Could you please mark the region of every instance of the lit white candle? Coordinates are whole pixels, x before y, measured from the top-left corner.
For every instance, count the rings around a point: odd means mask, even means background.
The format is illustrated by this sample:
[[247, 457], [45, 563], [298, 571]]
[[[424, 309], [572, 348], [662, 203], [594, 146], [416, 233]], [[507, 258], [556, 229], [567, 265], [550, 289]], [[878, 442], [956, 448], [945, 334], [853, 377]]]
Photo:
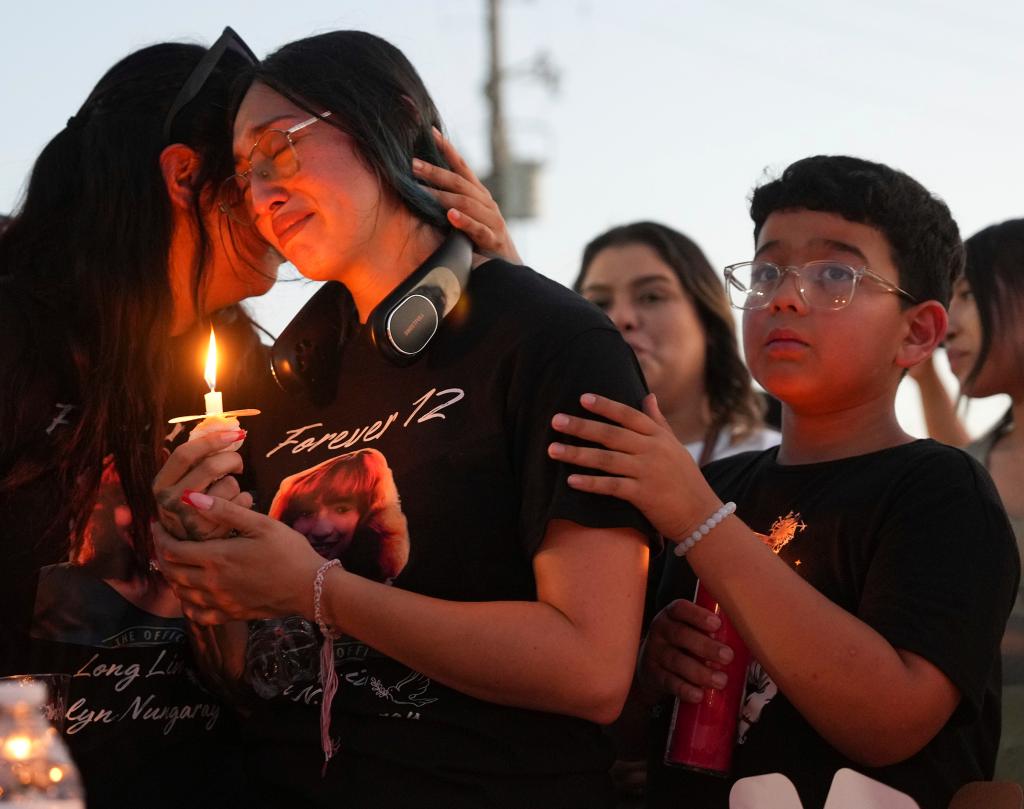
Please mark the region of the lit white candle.
[[[215, 335], [212, 326], [204, 371], [204, 378], [211, 391], [205, 394], [205, 415], [175, 417], [168, 421], [173, 424], [195, 421], [200, 421], [189, 435], [189, 440], [195, 440], [211, 433], [230, 430], [239, 431], [239, 416], [259, 415], [260, 411], [255, 409], [236, 410], [224, 412], [222, 393], [216, 390], [217, 364], [217, 349]], [[241, 446], [243, 440], [238, 440], [224, 450], [232, 451]]]
[[214, 331], [211, 326], [210, 338], [204, 374], [204, 379], [210, 388], [210, 392], [205, 394], [205, 412], [207, 416], [220, 416], [223, 412], [222, 394], [216, 388], [217, 350]]
[[[224, 413], [222, 395], [216, 388], [217, 366], [217, 348], [214, 330], [211, 325], [210, 336], [204, 372], [204, 378], [211, 391], [204, 395], [205, 401], [205, 417], [190, 433], [189, 440], [195, 440], [207, 434], [239, 429], [239, 420], [232, 415]], [[243, 444], [241, 440], [230, 445], [226, 450], [233, 451]]]

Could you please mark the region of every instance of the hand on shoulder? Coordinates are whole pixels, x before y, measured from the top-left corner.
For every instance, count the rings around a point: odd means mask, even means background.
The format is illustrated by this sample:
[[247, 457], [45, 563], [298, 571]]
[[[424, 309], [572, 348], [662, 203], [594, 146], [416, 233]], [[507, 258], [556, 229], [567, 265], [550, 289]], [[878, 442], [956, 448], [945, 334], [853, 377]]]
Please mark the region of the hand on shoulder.
[[585, 393], [580, 400], [585, 409], [607, 421], [590, 420], [560, 413], [553, 417], [552, 426], [560, 432], [602, 446], [592, 447], [555, 443], [549, 444], [549, 456], [556, 460], [606, 473], [602, 475], [570, 474], [568, 484], [578, 490], [617, 497], [636, 506], [666, 539], [679, 543], [721, 506], [721, 502], [708, 485], [691, 455], [676, 438], [658, 407], [654, 394], [649, 394], [643, 402], [644, 412], [600, 396]]

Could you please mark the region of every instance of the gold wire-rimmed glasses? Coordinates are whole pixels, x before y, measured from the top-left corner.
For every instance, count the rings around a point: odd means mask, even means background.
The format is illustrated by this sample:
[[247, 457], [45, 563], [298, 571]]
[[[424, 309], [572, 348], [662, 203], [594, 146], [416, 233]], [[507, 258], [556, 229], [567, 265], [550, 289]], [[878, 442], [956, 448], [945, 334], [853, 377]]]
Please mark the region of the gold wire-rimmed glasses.
[[800, 266], [781, 266], [765, 261], [742, 262], [725, 267], [724, 273], [731, 306], [746, 311], [767, 308], [788, 274], [793, 273], [798, 291], [804, 303], [810, 307], [832, 310], [839, 310], [850, 304], [860, 280], [866, 277], [878, 284], [887, 292], [899, 295], [913, 303], [918, 303], [912, 295], [866, 267], [858, 269], [841, 262], [824, 260], [808, 262]]
[[298, 123], [287, 129], [266, 129], [252, 146], [246, 160], [248, 167], [245, 171], [232, 175], [223, 182], [218, 193], [218, 205], [221, 211], [233, 220], [242, 224], [252, 225], [256, 217], [252, 208], [250, 190], [252, 176], [268, 181], [291, 178], [299, 171], [300, 163], [293, 138], [294, 134], [331, 116], [331, 111], [325, 111]]

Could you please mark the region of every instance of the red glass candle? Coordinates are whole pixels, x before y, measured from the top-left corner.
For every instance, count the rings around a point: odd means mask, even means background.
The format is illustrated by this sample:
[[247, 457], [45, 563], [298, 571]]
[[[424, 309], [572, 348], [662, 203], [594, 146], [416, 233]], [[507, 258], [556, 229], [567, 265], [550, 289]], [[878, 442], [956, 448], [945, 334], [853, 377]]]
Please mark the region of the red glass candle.
[[736, 737], [738, 721], [745, 693], [747, 668], [750, 661], [750, 653], [726, 615], [722, 612], [715, 596], [698, 582], [694, 602], [716, 614], [721, 618], [721, 627], [710, 635], [713, 639], [730, 647], [735, 655], [731, 662], [719, 666], [727, 675], [727, 683], [724, 689], [705, 689], [703, 701], [697, 703], [675, 701], [664, 760], [666, 764], [688, 768], [696, 771], [724, 776], [729, 772]]

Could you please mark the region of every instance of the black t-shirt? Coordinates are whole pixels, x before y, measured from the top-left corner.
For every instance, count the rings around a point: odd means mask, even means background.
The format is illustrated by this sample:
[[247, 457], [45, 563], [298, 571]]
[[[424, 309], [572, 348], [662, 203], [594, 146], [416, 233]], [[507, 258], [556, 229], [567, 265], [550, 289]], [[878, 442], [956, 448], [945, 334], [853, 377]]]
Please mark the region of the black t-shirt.
[[[0, 478], [17, 464], [35, 460], [44, 472], [29, 484], [0, 489], [0, 675], [49, 672], [71, 674], [64, 736], [83, 778], [90, 808], [233, 807], [241, 777], [237, 729], [230, 711], [202, 683], [176, 598], [161, 578], [136, 568], [126, 527], [131, 516], [113, 466], [106, 468], [87, 530], [84, 551], [71, 563], [69, 495], [58, 473], [58, 461], [81, 415], [81, 399], [68, 353], [65, 316], [11, 285], [0, 287], [0, 373], [8, 398], [1, 407], [6, 435], [0, 446]], [[192, 369], [191, 354], [208, 333], [181, 338], [176, 347], [190, 358], [181, 364], [181, 382], [173, 386], [183, 402], [170, 408], [201, 407], [201, 370]], [[259, 364], [257, 340], [246, 322], [217, 322], [222, 345], [232, 357], [252, 356], [247, 375]]]
[[[404, 589], [455, 602], [536, 599], [532, 561], [551, 519], [566, 519], [588, 527], [628, 527], [653, 535], [639, 512], [623, 502], [577, 492], [566, 485], [567, 468], [547, 459], [551, 416], [558, 411], [580, 412], [578, 397], [589, 390], [638, 406], [645, 391], [634, 356], [606, 317], [578, 296], [527, 269], [492, 260], [477, 268], [457, 310], [446, 320], [424, 356], [407, 368], [392, 366], [372, 344], [364, 328], [345, 347], [336, 402], [323, 408], [289, 398], [264, 407], [265, 415], [251, 421], [250, 438], [259, 501], [271, 514], [305, 534], [322, 555], [339, 557], [346, 568]], [[332, 735], [341, 747], [320, 779], [319, 687], [313, 680], [261, 705], [245, 727], [255, 798], [270, 806], [423, 807], [595, 807], [608, 805], [610, 752], [597, 725], [576, 718], [494, 704], [475, 699], [431, 680], [351, 637], [334, 643], [340, 686], [333, 703]]]
[[[64, 431], [68, 429], [78, 400], [70, 357], [62, 348], [64, 323], [58, 314], [0, 276], [0, 380], [4, 386], [0, 399], [0, 677], [31, 671], [29, 635], [39, 567], [59, 561], [67, 554], [69, 515], [65, 498], [61, 497], [56, 464]], [[11, 478], [17, 462], [19, 470], [41, 471], [31, 485], [17, 486]]]
[[[911, 795], [923, 809], [945, 809], [957, 788], [968, 781], [991, 778], [999, 736], [1000, 696], [999, 642], [1017, 585], [1019, 566], [1013, 537], [996, 491], [984, 469], [964, 452], [925, 439], [919, 441], [861, 456], [808, 465], [779, 465], [776, 448], [725, 459], [705, 467], [706, 477], [720, 498], [737, 502], [737, 513], [751, 529], [785, 543], [779, 556], [826, 597], [876, 630], [894, 647], [919, 655], [938, 667], [961, 692], [961, 703], [947, 723], [919, 753], [896, 765], [873, 769], [855, 764], [821, 738], [755, 661], [751, 664], [730, 779], [720, 779], [666, 767], [661, 763], [667, 731], [667, 706], [661, 706], [651, 773], [650, 804], [655, 807], [727, 807], [730, 784], [737, 778], [780, 771], [794, 782], [806, 809], [820, 809], [838, 768], [848, 767]], [[675, 598], [692, 596], [695, 581], [687, 563], [673, 556], [667, 562], [658, 595], [659, 609]]]

